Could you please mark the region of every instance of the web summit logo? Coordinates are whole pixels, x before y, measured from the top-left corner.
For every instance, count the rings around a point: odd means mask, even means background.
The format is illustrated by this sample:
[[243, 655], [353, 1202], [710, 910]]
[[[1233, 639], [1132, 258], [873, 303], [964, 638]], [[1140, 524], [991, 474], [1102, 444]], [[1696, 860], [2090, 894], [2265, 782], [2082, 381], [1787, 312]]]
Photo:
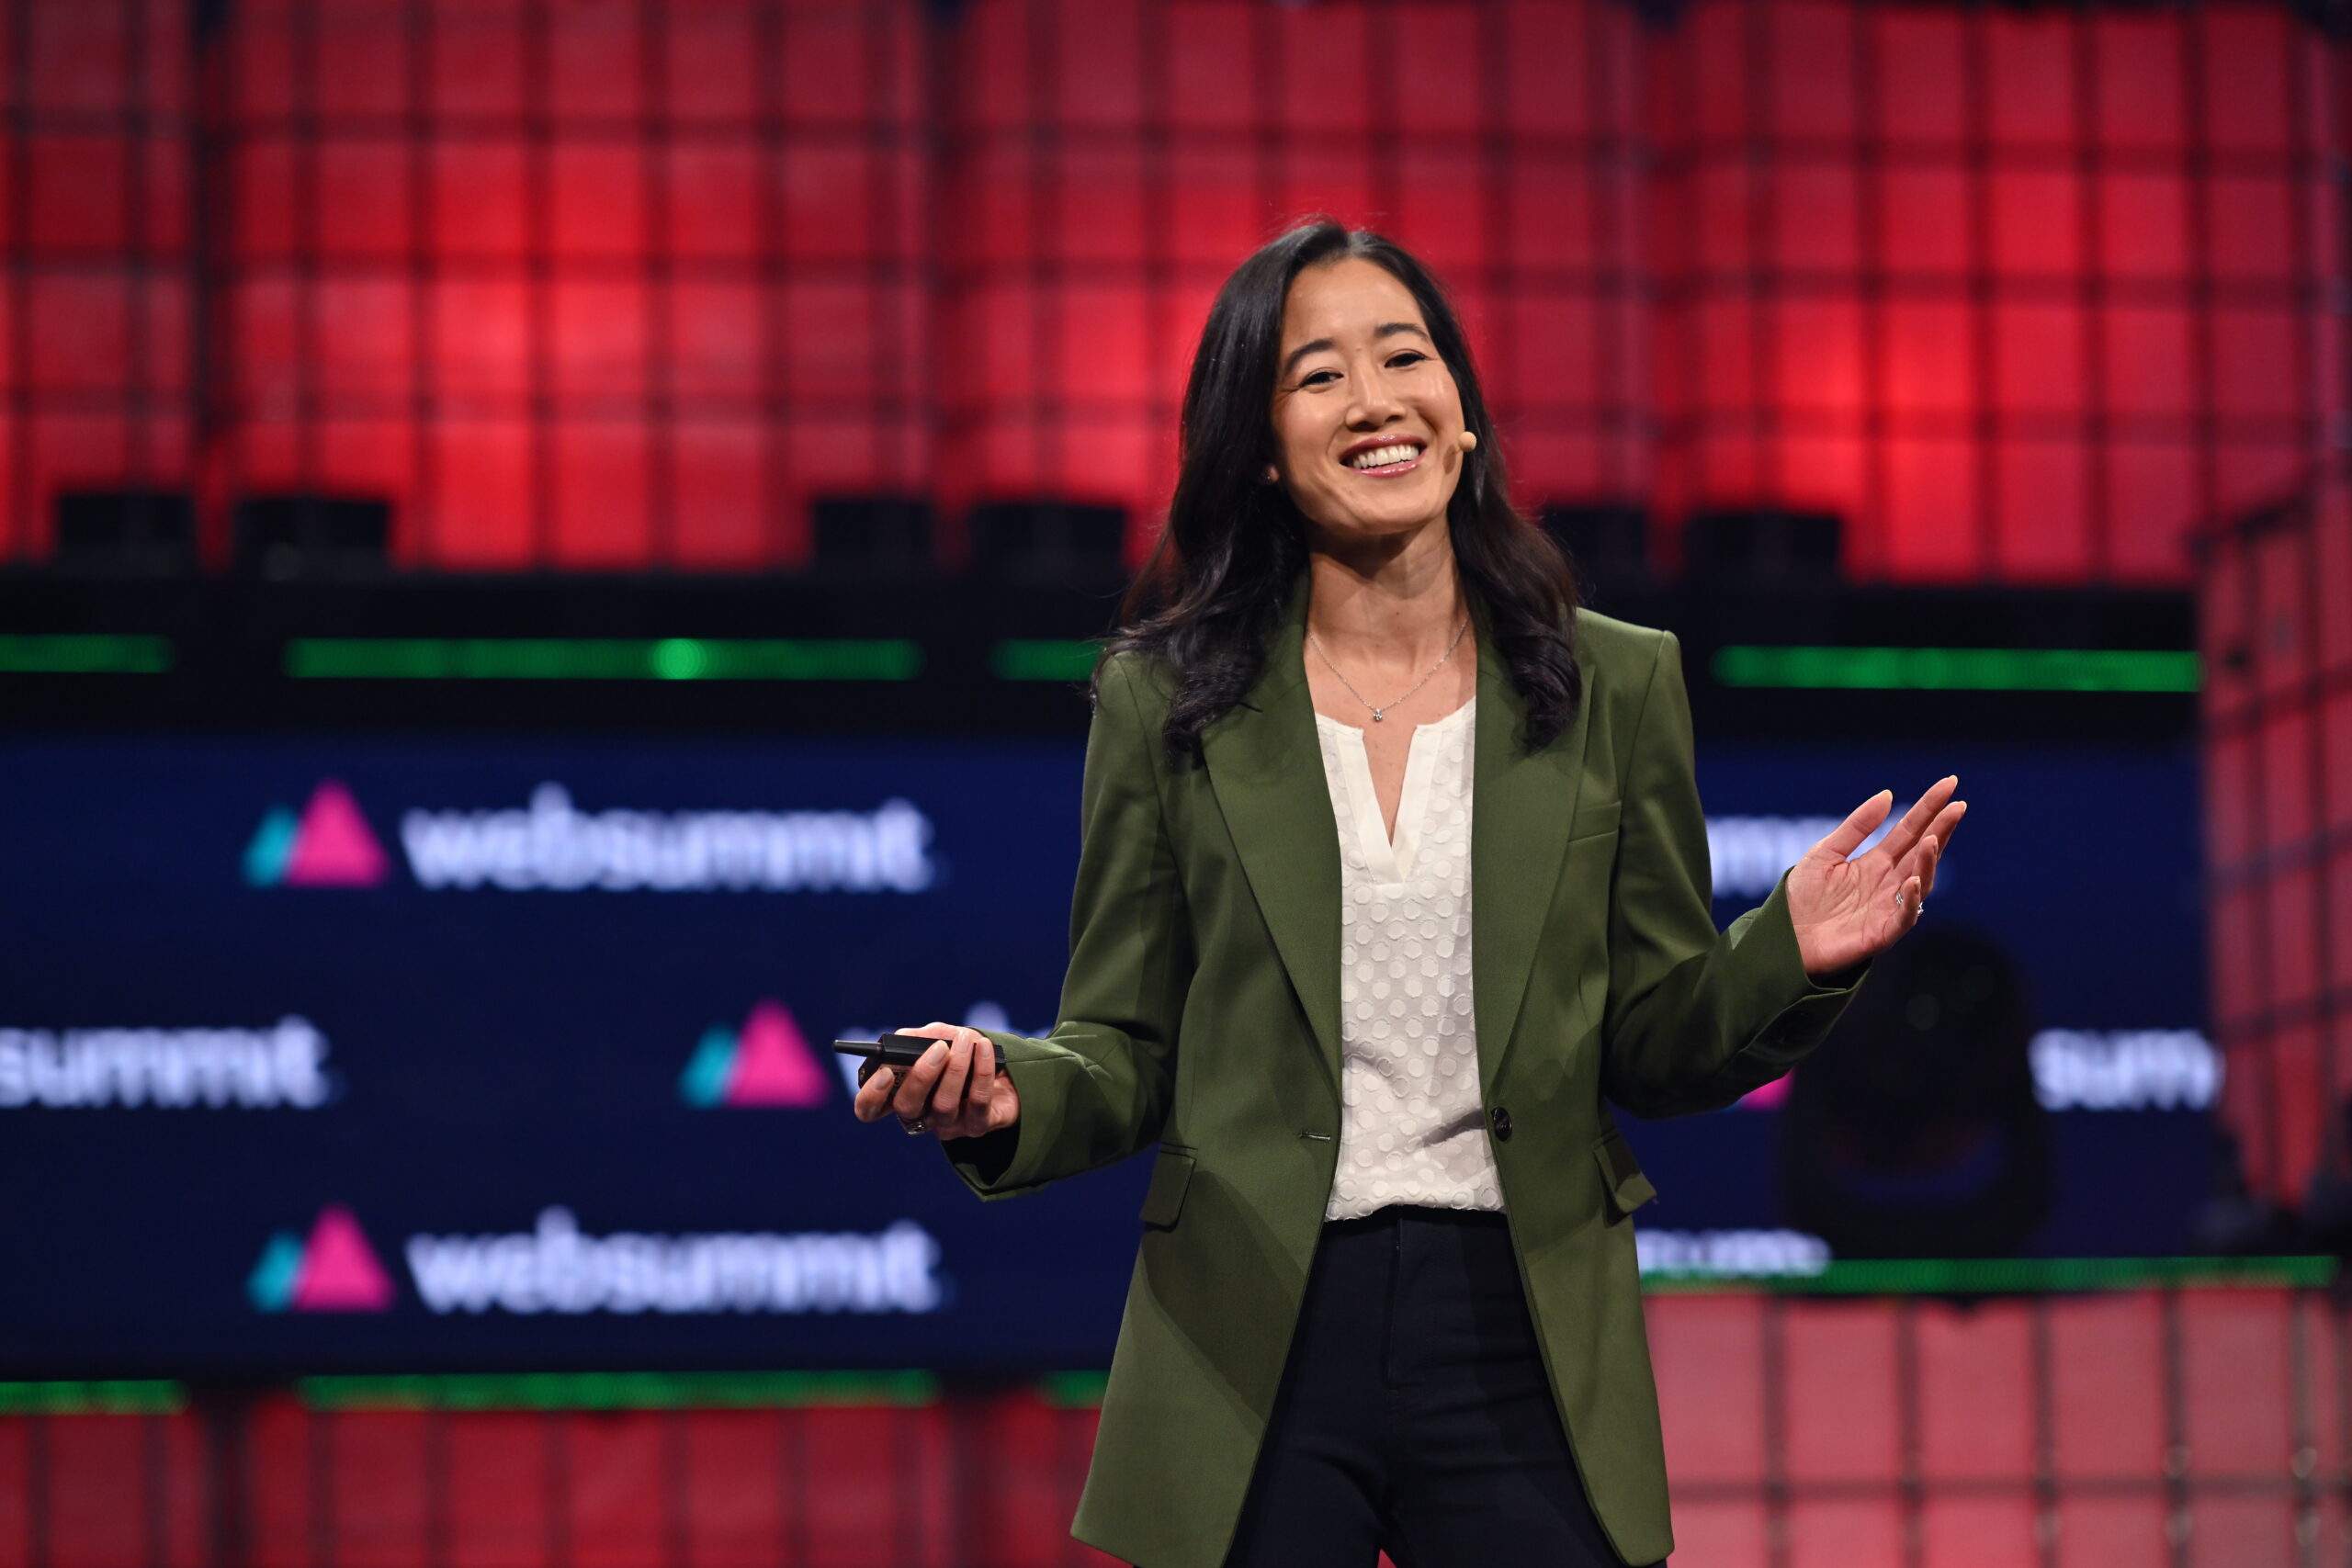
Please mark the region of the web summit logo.
[[386, 1312], [393, 1305], [394, 1286], [349, 1208], [332, 1204], [322, 1210], [306, 1241], [287, 1231], [273, 1234], [247, 1282], [247, 1294], [254, 1306], [264, 1313]]
[[373, 887], [383, 884], [390, 872], [390, 860], [347, 788], [339, 780], [322, 780], [300, 818], [282, 805], [270, 807], [243, 854], [245, 882], [256, 887]]
[[705, 1032], [679, 1081], [680, 1099], [694, 1108], [810, 1107], [824, 1103], [829, 1092], [825, 1076], [789, 1011], [778, 1000], [763, 999], [753, 1007], [740, 1032], [717, 1023]]
[[[939, 869], [929, 850], [934, 828], [924, 813], [904, 798], [888, 798], [872, 810], [582, 810], [563, 784], [540, 783], [521, 808], [402, 811], [397, 846], [416, 886], [427, 891], [878, 893], [916, 894], [933, 886]], [[300, 816], [279, 805], [268, 811], [243, 854], [243, 877], [253, 886], [374, 887], [389, 879], [392, 861], [345, 784], [330, 778], [320, 783]]]
[[[543, 1208], [531, 1231], [481, 1235], [411, 1234], [401, 1248], [417, 1303], [432, 1314], [503, 1313], [517, 1314], [929, 1314], [948, 1305], [951, 1282], [937, 1271], [943, 1251], [938, 1241], [912, 1220], [899, 1219], [878, 1232], [586, 1233], [567, 1207]], [[245, 1284], [252, 1306], [264, 1313], [384, 1313], [395, 1307], [394, 1281], [348, 1208], [332, 1204], [321, 1212], [306, 1241], [287, 1231], [273, 1235]]]
[[164, 1109], [283, 1108], [308, 1111], [324, 1107], [334, 1097], [335, 1085], [323, 1067], [329, 1046], [325, 1036], [305, 1020], [289, 1014], [272, 1028], [101, 1028], [63, 1030], [0, 1028], [0, 1110], [135, 1107]]

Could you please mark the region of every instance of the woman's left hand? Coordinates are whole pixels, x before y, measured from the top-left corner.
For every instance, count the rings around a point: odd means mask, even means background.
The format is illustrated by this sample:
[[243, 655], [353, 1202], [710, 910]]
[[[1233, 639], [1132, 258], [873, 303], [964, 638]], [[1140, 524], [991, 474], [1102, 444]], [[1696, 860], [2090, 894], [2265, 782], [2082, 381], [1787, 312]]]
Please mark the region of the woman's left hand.
[[1787, 901], [1806, 974], [1817, 978], [1843, 970], [1885, 950], [1916, 922], [1933, 884], [1939, 857], [1966, 809], [1965, 802], [1951, 799], [1958, 784], [1956, 774], [1935, 784], [1871, 851], [1854, 859], [1847, 859], [1878, 827], [1892, 808], [1892, 791], [1883, 791], [1862, 803], [1836, 829], [1815, 843], [1788, 874]]

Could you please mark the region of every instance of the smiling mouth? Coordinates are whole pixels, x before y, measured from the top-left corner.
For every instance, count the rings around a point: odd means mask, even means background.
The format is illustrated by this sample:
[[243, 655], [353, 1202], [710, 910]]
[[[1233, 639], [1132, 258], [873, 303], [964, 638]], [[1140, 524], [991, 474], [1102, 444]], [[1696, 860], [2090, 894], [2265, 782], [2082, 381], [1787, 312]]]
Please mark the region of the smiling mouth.
[[1418, 466], [1423, 448], [1419, 443], [1400, 442], [1363, 449], [1348, 455], [1343, 460], [1344, 465], [1353, 471], [1372, 477], [1391, 477], [1410, 471]]

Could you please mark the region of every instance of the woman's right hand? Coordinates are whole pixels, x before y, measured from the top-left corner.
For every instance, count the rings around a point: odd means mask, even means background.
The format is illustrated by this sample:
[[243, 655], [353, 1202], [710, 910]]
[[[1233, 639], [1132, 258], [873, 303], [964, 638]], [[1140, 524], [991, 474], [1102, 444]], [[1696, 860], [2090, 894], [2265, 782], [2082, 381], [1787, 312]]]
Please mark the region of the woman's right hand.
[[928, 1036], [937, 1041], [915, 1065], [902, 1072], [877, 1070], [856, 1090], [853, 1107], [859, 1120], [872, 1122], [893, 1113], [910, 1132], [928, 1131], [941, 1140], [972, 1137], [1014, 1125], [1020, 1114], [1018, 1095], [1010, 1076], [997, 1072], [993, 1043], [976, 1030], [934, 1021], [921, 1028], [898, 1031], [900, 1034]]

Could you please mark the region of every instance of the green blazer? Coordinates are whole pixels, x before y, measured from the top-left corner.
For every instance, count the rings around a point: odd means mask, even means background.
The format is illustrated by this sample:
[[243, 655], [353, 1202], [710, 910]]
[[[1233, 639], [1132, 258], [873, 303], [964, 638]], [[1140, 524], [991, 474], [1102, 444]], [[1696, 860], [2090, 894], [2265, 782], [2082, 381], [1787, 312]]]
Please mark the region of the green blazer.
[[[1273, 1403], [1332, 1185], [1340, 1120], [1340, 858], [1302, 658], [1305, 575], [1248, 699], [1204, 732], [1205, 768], [1165, 761], [1163, 671], [1126, 655], [1104, 667], [1085, 761], [1070, 961], [1056, 1027], [1044, 1040], [992, 1033], [1021, 1094], [1021, 1121], [1001, 1134], [942, 1145], [957, 1171], [984, 1199], [1006, 1198], [1158, 1146], [1131, 1282], [1075, 1536], [1143, 1568], [1218, 1568], [1227, 1549]], [[1781, 882], [1761, 907], [1717, 932], [1687, 697], [1673, 635], [1580, 612], [1576, 642], [1587, 694], [1572, 727], [1532, 756], [1524, 750], [1521, 700], [1494, 657], [1483, 656], [1477, 682], [1472, 815], [1473, 992], [1481, 1090], [1516, 1254], [1557, 1405], [1599, 1518], [1625, 1561], [1648, 1564], [1671, 1551], [1668, 1487], [1629, 1214], [1655, 1195], [1604, 1102], [1648, 1118], [1720, 1107], [1781, 1075], [1821, 1040], [1860, 982], [1861, 967], [1819, 986], [1804, 972]]]

